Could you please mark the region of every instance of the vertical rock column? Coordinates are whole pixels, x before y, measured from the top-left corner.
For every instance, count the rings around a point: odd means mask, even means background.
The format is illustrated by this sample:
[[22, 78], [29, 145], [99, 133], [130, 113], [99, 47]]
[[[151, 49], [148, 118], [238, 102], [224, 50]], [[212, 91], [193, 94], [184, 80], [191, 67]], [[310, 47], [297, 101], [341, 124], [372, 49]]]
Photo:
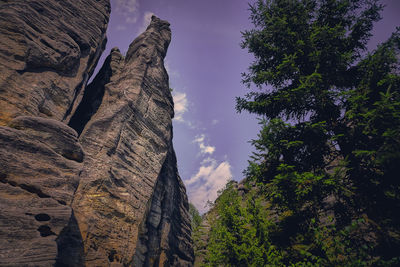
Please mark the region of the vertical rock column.
[[[83, 240], [87, 265], [95, 266], [106, 266], [110, 264], [123, 266], [132, 265], [138, 244], [140, 224], [145, 223], [154, 198], [165, 189], [156, 189], [163, 167], [167, 162], [167, 155], [173, 153], [172, 142], [172, 130], [173, 102], [169, 87], [168, 75], [164, 67], [164, 60], [171, 37], [169, 23], [153, 16], [148, 29], [132, 42], [125, 58], [121, 55], [117, 49], [113, 49], [101, 72], [95, 79], [92, 93], [86, 97], [96, 99], [102, 96], [101, 104], [88, 109], [78, 108], [71, 121], [71, 126], [82, 128], [77, 118], [90, 118], [80, 135], [80, 141], [86, 153], [80, 184], [73, 202], [73, 207]], [[177, 207], [183, 205], [182, 212], [186, 212], [187, 202], [184, 190], [175, 187], [174, 191], [183, 192], [184, 198], [175, 198]], [[173, 223], [183, 227], [190, 232], [187, 214], [180, 217]], [[190, 236], [185, 236], [188, 247], [187, 264], [191, 264], [191, 243]], [[176, 172], [171, 176], [162, 179], [174, 179], [176, 186], [182, 185], [179, 177]], [[179, 258], [180, 256], [172, 251], [168, 256]], [[172, 231], [164, 231], [165, 233], [173, 235]], [[165, 211], [172, 214], [175, 209]], [[147, 255], [144, 250], [140, 255]], [[163, 215], [171, 218], [175, 216]], [[158, 255], [162, 254], [160, 249]], [[180, 241], [175, 245], [179, 246]]]

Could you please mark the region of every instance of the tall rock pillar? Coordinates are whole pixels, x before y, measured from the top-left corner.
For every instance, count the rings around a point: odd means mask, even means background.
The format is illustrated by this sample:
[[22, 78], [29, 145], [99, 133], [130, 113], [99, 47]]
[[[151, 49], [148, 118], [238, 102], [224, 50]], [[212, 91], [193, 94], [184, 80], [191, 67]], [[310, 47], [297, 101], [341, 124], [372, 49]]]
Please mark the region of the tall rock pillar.
[[[94, 80], [90, 92], [82, 102], [94, 103], [101, 101], [101, 105], [94, 105], [89, 109], [78, 107], [77, 112], [72, 118], [70, 125], [82, 132], [79, 139], [86, 153], [83, 170], [80, 176], [80, 183], [72, 205], [83, 238], [86, 262], [90, 265], [104, 266], [109, 263], [138, 266], [144, 265], [177, 266], [190, 266], [193, 259], [190, 235], [190, 220], [187, 212], [188, 204], [184, 187], [177, 172], [175, 155], [172, 145], [172, 134], [173, 102], [169, 86], [168, 75], [164, 67], [164, 60], [171, 37], [169, 23], [153, 16], [148, 29], [133, 41], [125, 58], [121, 55], [117, 49], [113, 49], [101, 71]], [[87, 125], [78, 124], [82, 117], [88, 119]]]

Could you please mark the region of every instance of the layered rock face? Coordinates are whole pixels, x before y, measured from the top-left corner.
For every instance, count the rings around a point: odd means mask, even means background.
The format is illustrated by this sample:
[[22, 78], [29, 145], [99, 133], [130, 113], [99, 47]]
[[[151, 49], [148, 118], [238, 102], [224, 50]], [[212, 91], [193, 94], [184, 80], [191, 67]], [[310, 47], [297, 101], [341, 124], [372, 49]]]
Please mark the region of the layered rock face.
[[[87, 96], [95, 104], [97, 98], [103, 95], [101, 105], [96, 109], [96, 105], [87, 110], [77, 107], [83, 114], [75, 114], [70, 124], [75, 125], [79, 132], [79, 118], [88, 117], [87, 113], [95, 112], [81, 133], [80, 140], [85, 149], [86, 155], [80, 184], [75, 196], [73, 207], [84, 241], [86, 251], [86, 261], [93, 265], [101, 266], [109, 262], [120, 262], [126, 265], [140, 266], [146, 262], [146, 266], [156, 263], [162, 266], [189, 264], [192, 260], [190, 240], [190, 220], [187, 213], [187, 203], [186, 194], [176, 170], [176, 162], [172, 144], [172, 132], [173, 102], [169, 88], [168, 77], [163, 62], [171, 37], [168, 23], [153, 16], [150, 26], [130, 46], [125, 59], [117, 49], [113, 49], [105, 64], [93, 83], [97, 84]], [[157, 234], [156, 244], [144, 242], [138, 248], [139, 229], [142, 239]], [[164, 215], [158, 201], [162, 199], [163, 203], [170, 206]], [[154, 228], [149, 229], [144, 226], [148, 220], [152, 220]], [[178, 222], [179, 228], [174, 225], [174, 220]], [[105, 259], [102, 255], [109, 255]]]
[[5, 125], [14, 118], [21, 115], [27, 115], [51, 118], [60, 121], [67, 121], [81, 99], [83, 91], [87, 81], [94, 69], [106, 43], [106, 31], [110, 10], [109, 0], [70, 0], [66, 1], [44, 0], [11, 0], [0, 2], [0, 125]]
[[[187, 196], [177, 170], [175, 153], [172, 144], [173, 102], [169, 88], [168, 75], [164, 67], [164, 60], [171, 37], [169, 23], [153, 17], [148, 29], [132, 43], [125, 57], [114, 48], [92, 83], [85, 86], [105, 44], [105, 30], [110, 10], [108, 1], [37, 1], [9, 1], [1, 3], [0, 71], [2, 71], [0, 87], [0, 266], [192, 266], [193, 254]], [[49, 30], [44, 24], [52, 20]]]
[[[79, 183], [79, 174], [82, 168], [83, 152], [75, 131], [64, 124], [54, 120], [37, 117], [18, 117], [12, 121], [9, 127], [0, 127], [0, 253], [0, 266], [52, 266], [57, 259], [71, 266], [82, 266], [83, 258], [83, 247], [79, 229], [76, 229], [76, 223], [70, 206]], [[65, 232], [69, 235], [65, 240]], [[61, 252], [61, 246], [66, 247]], [[63, 243], [66, 239], [68, 244]]]

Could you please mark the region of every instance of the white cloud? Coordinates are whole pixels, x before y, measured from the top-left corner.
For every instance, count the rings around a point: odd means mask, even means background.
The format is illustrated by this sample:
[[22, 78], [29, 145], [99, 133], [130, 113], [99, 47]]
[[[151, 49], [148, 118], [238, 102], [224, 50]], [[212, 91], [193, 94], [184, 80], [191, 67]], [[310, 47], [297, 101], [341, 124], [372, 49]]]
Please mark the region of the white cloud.
[[184, 121], [183, 116], [183, 114], [187, 111], [188, 103], [186, 95], [186, 93], [174, 92], [173, 91], [174, 109], [175, 116], [174, 119], [175, 121], [182, 122]]
[[198, 136], [192, 141], [195, 143], [203, 143], [205, 138], [205, 136], [206, 135], [202, 134]]
[[125, 18], [125, 22], [128, 23], [135, 23], [137, 22], [139, 11], [138, 13], [139, 8], [139, 4], [138, 0], [114, 0], [113, 3], [115, 4], [115, 8], [116, 12], [123, 16]]
[[219, 122], [219, 120], [215, 119], [213, 120], [212, 120], [211, 124], [214, 125], [218, 124]]
[[198, 144], [200, 149], [200, 153], [203, 154], [210, 154], [210, 155], [214, 153], [215, 149], [215, 147], [207, 145], [205, 145], [205, 136], [206, 135], [202, 134], [198, 136], [193, 140], [193, 142]]
[[232, 178], [231, 167], [230, 163], [226, 160], [218, 164], [216, 160], [211, 158], [207, 158], [202, 161], [201, 165], [197, 173], [188, 180], [184, 181], [188, 189], [188, 193], [190, 200], [198, 209], [202, 213], [207, 211], [206, 205], [208, 201], [214, 202], [218, 195], [218, 191], [222, 189], [231, 178]]
[[214, 150], [215, 152], [215, 147], [211, 146], [207, 146], [202, 143], [200, 143], [199, 145], [201, 152], [201, 153], [206, 154], [206, 153], [211, 154], [213, 154]]
[[123, 11], [131, 13], [136, 12], [139, 6], [139, 4], [137, 0], [114, 0], [116, 4], [116, 10], [119, 11]]
[[153, 12], [146, 11], [143, 16], [142, 24], [139, 29], [138, 32], [138, 34], [140, 34], [146, 30], [151, 21], [151, 19], [154, 14]]

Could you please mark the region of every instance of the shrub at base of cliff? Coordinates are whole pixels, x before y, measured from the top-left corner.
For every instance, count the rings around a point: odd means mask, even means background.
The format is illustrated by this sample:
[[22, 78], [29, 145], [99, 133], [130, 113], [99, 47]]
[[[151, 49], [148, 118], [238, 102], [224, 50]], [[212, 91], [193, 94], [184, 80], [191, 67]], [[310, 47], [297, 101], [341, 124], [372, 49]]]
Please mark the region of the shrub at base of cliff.
[[[365, 215], [358, 219], [352, 221], [345, 227], [338, 226], [334, 218], [321, 209], [316, 216], [307, 219], [308, 213], [294, 212], [290, 210], [280, 211], [274, 207], [266, 196], [265, 185], [251, 186], [249, 182], [245, 182], [246, 193], [242, 193], [235, 182], [229, 182], [216, 201], [212, 209], [205, 215], [209, 225], [208, 232], [202, 233], [197, 229], [193, 234], [207, 236], [207, 242], [203, 247], [205, 253], [196, 252], [196, 258], [200, 254], [201, 259], [196, 259], [195, 266], [397, 266], [399, 259], [382, 260], [371, 253], [377, 245], [375, 234], [379, 231], [376, 224]], [[195, 250], [199, 247], [199, 240], [194, 238]]]
[[239, 194], [235, 186], [235, 182], [229, 182], [226, 187], [217, 200], [208, 217], [210, 225], [209, 240], [207, 247], [207, 253], [204, 266], [264, 266], [268, 264], [275, 266], [282, 266], [281, 259], [282, 255], [270, 242], [270, 234], [275, 226], [270, 219], [269, 212], [266, 208], [266, 204], [261, 196], [257, 196], [256, 191], [252, 191], [242, 198]]

